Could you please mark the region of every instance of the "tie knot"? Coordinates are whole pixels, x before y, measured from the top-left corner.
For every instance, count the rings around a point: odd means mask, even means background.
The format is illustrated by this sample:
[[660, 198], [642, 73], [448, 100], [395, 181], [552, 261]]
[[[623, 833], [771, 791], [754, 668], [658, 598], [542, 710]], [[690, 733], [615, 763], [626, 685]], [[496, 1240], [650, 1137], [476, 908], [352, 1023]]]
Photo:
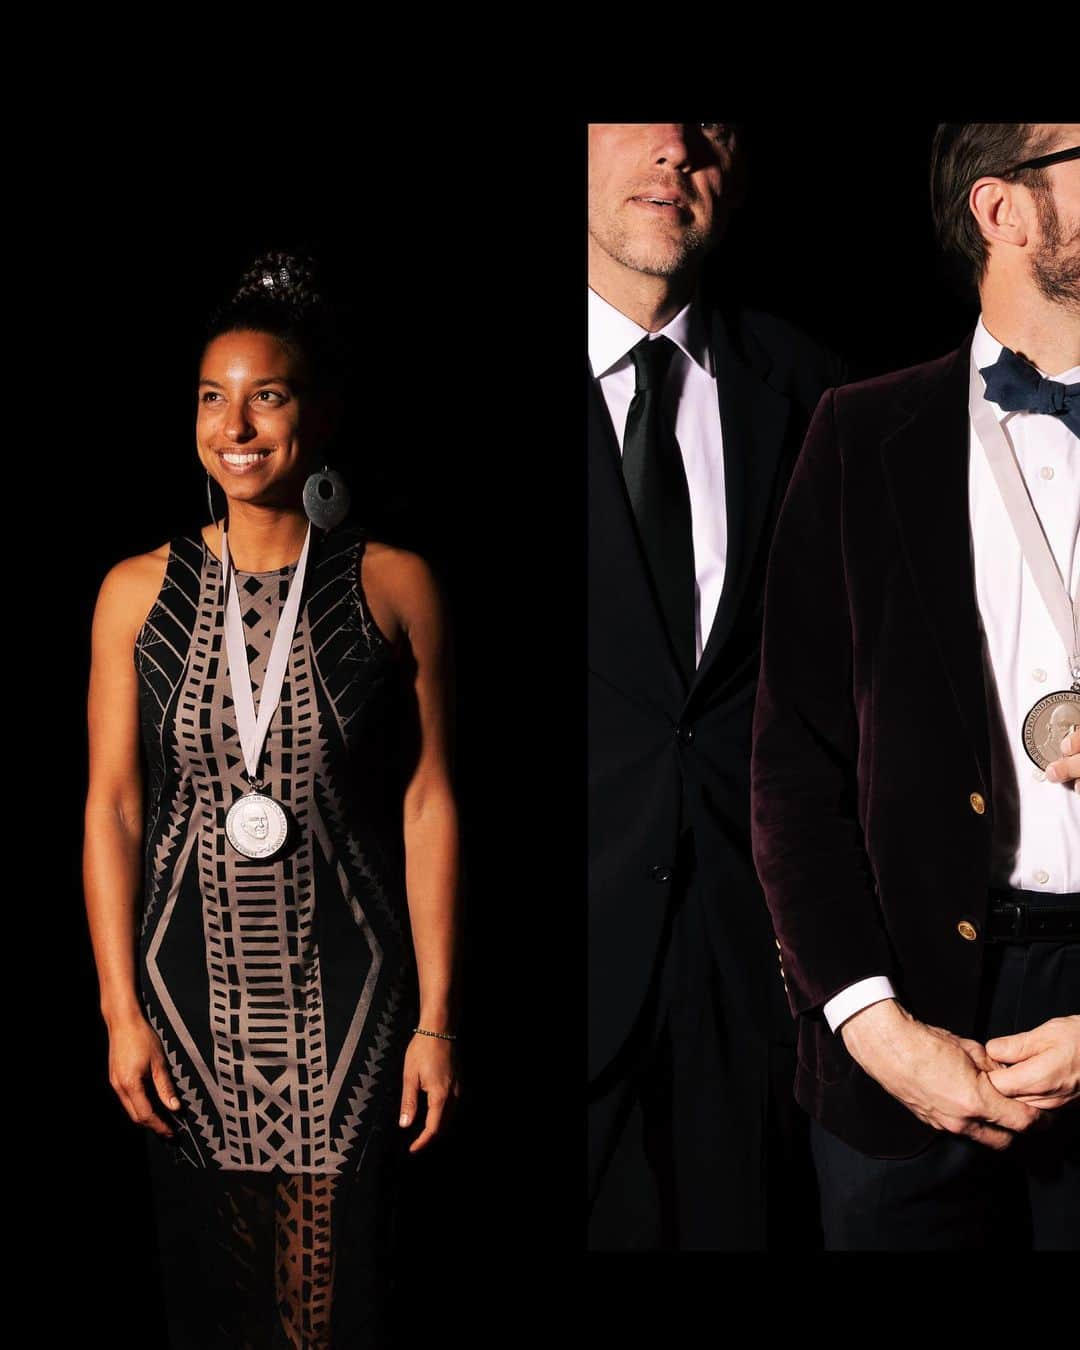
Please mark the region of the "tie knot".
[[1007, 411], [1028, 411], [1062, 418], [1071, 430], [1076, 431], [1076, 407], [1080, 390], [1080, 384], [1067, 384], [1044, 377], [1029, 360], [1003, 346], [997, 362], [980, 370], [986, 382], [985, 397]]
[[650, 390], [659, 390], [669, 367], [671, 359], [676, 349], [675, 344], [668, 338], [661, 336], [654, 339], [647, 337], [643, 339], [631, 349], [630, 355], [634, 363], [636, 379], [635, 394]]
[[1036, 406], [1034, 410], [1041, 413], [1059, 416], [1066, 411], [1066, 404], [1067, 386], [1063, 383], [1042, 377], [1035, 391]]

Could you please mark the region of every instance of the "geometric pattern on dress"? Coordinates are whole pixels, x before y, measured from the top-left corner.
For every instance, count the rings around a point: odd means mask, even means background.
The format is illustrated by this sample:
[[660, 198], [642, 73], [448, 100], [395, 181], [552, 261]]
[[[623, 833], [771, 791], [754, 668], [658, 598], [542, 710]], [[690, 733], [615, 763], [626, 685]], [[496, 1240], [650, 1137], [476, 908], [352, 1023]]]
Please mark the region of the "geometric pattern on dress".
[[330, 1345], [332, 1296], [335, 1265], [332, 1238], [333, 1223], [332, 1212], [341, 1177], [300, 1174], [281, 1178], [275, 1188], [275, 1294], [281, 1325], [291, 1343], [313, 1350]]
[[[284, 853], [268, 860], [248, 859], [229, 846], [223, 828], [226, 809], [248, 788], [229, 689], [221, 609], [221, 565], [200, 537], [173, 539], [162, 589], [136, 641], [142, 739], [147, 761], [147, 826], [139, 968], [146, 1014], [163, 1044], [182, 1105], [183, 1156], [196, 1167], [337, 1175], [360, 1165], [372, 1106], [400, 1088], [400, 1060], [415, 1009], [415, 983], [403, 875], [393, 810], [385, 813], [388, 730], [394, 728], [398, 673], [393, 654], [371, 619], [359, 583], [363, 533], [347, 530], [313, 536], [307, 581], [279, 704], [259, 765], [268, 790], [293, 818]], [[273, 632], [296, 565], [265, 574], [236, 574], [256, 708]], [[351, 916], [349, 951], [359, 975], [346, 991], [334, 988], [335, 1006], [351, 1008], [333, 1064], [326, 1045], [324, 965], [316, 934], [319, 906], [334, 906]], [[316, 894], [314, 848], [320, 851], [320, 893]]]

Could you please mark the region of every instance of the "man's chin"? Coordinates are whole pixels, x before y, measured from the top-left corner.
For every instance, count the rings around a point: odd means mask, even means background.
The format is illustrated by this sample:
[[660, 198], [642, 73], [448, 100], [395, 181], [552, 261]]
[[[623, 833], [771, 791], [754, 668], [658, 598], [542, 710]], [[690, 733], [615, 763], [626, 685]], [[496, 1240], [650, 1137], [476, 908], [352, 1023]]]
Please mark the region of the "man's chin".
[[703, 256], [703, 251], [680, 248], [643, 247], [628, 250], [620, 260], [625, 265], [640, 273], [661, 277], [676, 277], [693, 268]]

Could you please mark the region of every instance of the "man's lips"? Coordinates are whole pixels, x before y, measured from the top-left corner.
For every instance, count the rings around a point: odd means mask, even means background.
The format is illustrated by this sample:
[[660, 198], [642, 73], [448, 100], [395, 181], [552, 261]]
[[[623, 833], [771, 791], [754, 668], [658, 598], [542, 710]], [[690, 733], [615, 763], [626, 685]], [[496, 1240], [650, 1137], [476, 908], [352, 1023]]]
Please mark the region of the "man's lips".
[[652, 213], [666, 215], [672, 217], [680, 217], [685, 214], [689, 214], [689, 205], [686, 198], [678, 194], [671, 194], [658, 191], [634, 195], [630, 200], [634, 204]]

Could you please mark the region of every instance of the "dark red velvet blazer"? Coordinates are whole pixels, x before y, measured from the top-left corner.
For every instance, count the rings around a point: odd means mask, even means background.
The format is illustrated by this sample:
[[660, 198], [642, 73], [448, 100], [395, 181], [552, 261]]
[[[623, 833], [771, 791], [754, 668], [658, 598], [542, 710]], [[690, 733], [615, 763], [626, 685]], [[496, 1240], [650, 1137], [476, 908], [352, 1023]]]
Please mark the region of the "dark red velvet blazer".
[[[912, 1156], [937, 1136], [863, 1071], [822, 1016], [822, 1004], [852, 982], [880, 972], [890, 977], [902, 1004], [918, 1019], [972, 1036], [982, 960], [993, 820], [989, 726], [971, 553], [968, 495], [968, 338], [956, 352], [917, 367], [826, 391], [816, 408], [779, 517], [767, 573], [761, 670], [755, 706], [752, 763], [752, 847], [779, 944], [789, 1004], [798, 1021], [797, 1101], [828, 1129], [867, 1154]], [[961, 936], [961, 923], [975, 927], [975, 941]]]

